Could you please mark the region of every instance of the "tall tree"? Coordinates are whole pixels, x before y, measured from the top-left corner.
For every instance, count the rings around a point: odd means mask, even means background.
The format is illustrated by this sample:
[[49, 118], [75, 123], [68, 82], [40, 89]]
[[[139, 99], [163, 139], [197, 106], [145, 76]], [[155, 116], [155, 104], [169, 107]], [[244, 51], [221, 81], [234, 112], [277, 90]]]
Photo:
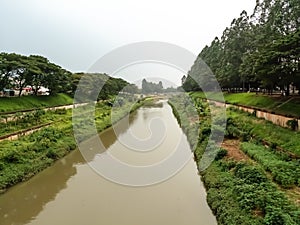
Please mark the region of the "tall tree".
[[[205, 46], [198, 57], [204, 60], [208, 65], [216, 76], [222, 88], [230, 89], [237, 88], [245, 90], [249, 87], [260, 87], [268, 89], [271, 94], [272, 90], [280, 88], [289, 95], [290, 85], [299, 88], [300, 79], [298, 75], [299, 67], [299, 43], [298, 36], [300, 24], [300, 0], [257, 0], [253, 14], [249, 17], [246, 11], [242, 11], [239, 18], [233, 20], [230, 27], [225, 29], [221, 38], [215, 38], [210, 46]], [[198, 58], [189, 73], [195, 79], [202, 82], [209, 79], [202, 79], [204, 73], [199, 72], [199, 61]], [[183, 86], [194, 90], [194, 84], [188, 76]]]

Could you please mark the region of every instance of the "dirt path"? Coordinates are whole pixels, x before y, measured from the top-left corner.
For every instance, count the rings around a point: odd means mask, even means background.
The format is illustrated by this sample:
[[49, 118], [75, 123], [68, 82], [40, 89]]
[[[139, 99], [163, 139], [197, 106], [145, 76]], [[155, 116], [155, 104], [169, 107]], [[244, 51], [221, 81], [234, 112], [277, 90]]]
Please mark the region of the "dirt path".
[[[237, 161], [252, 161], [252, 159], [243, 152], [240, 149], [240, 142], [239, 140], [227, 139], [225, 140], [224, 140], [221, 146], [223, 148], [227, 150], [227, 154], [226, 158], [229, 159], [233, 159]], [[279, 189], [285, 193], [288, 198], [298, 206], [300, 206], [300, 187], [294, 187], [290, 189], [285, 189], [281, 187], [278, 184], [274, 183]], [[267, 173], [270, 180], [272, 180], [272, 175]]]
[[284, 192], [285, 192], [289, 199], [296, 204], [296, 206], [300, 207], [300, 187], [294, 187], [290, 189], [280, 189]]
[[240, 150], [240, 142], [239, 140], [229, 139], [225, 139], [222, 144], [221, 147], [227, 150], [227, 156], [225, 156], [229, 159], [233, 159], [239, 161], [247, 161], [251, 160], [247, 155]]

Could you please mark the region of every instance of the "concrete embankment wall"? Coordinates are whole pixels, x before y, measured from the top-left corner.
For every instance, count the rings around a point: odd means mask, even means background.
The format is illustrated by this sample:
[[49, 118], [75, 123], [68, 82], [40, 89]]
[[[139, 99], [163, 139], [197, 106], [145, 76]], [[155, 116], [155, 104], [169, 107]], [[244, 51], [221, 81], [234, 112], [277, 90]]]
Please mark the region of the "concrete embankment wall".
[[[273, 123], [282, 127], [288, 127], [286, 123], [290, 120], [294, 120], [294, 119], [298, 122], [298, 126], [297, 128], [299, 132], [300, 128], [300, 119], [297, 118], [284, 116], [272, 113], [249, 107], [236, 105], [228, 104], [227, 103], [225, 104], [226, 108], [230, 108], [230, 107], [239, 109], [239, 110], [247, 112], [252, 113], [255, 111], [256, 111], [256, 117], [258, 118], [262, 118]], [[214, 102], [217, 106], [224, 106], [224, 103], [213, 101], [210, 100], [210, 102]]]

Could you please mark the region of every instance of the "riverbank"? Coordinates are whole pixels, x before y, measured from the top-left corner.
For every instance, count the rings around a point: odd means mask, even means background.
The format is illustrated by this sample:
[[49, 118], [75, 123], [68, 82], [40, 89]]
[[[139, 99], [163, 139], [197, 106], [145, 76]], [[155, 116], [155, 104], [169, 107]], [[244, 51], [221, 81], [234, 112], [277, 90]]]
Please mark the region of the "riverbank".
[[[30, 178], [39, 172], [53, 164], [56, 160], [61, 158], [76, 148], [76, 144], [73, 133], [72, 118], [72, 114], [71, 110], [62, 110], [59, 114], [59, 119], [45, 128], [43, 128], [29, 135], [20, 137], [18, 140], [1, 142], [0, 161], [0, 188], [1, 192], [5, 192], [10, 187], [18, 183]], [[149, 99], [143, 99], [140, 100], [132, 106], [133, 102], [126, 102], [120, 107], [115, 107], [116, 113], [112, 122], [111, 119], [111, 106], [105, 102], [97, 103], [95, 108], [95, 119], [97, 131], [100, 132], [109, 127], [127, 114], [134, 111], [140, 107], [146, 102], [152, 101]], [[89, 106], [81, 106], [83, 112], [90, 109]], [[84, 123], [82, 126], [82, 130], [84, 133]], [[87, 133], [85, 137], [89, 137]]]
[[[206, 202], [206, 196], [205, 189], [197, 174], [196, 164], [191, 160], [176, 174], [177, 167], [174, 163], [171, 169], [164, 160], [173, 160], [168, 158], [173, 155], [180, 141], [180, 157], [189, 158], [191, 149], [184, 135], [165, 100], [151, 104], [146, 104], [124, 119], [116, 123], [114, 127], [109, 128], [90, 139], [84, 142], [87, 155], [83, 158], [84, 149], [77, 149], [55, 163], [29, 180], [13, 187], [0, 196], [0, 211], [1, 225], [24, 224], [28, 225], [45, 224], [86, 224], [88, 219], [89, 224], [119, 224], [126, 225], [139, 224], [143, 225], [164, 224], [181, 225], [185, 224], [192, 225], [217, 225], [216, 220]], [[108, 159], [106, 154], [100, 155], [106, 148], [107, 153], [119, 162], [139, 167], [159, 166], [156, 171], [148, 173], [136, 167], [140, 176], [125, 169], [122, 165], [118, 166]], [[106, 162], [108, 170], [99, 169], [95, 172], [96, 168]], [[105, 148], [95, 148], [99, 142], [99, 138], [103, 144]], [[160, 144], [153, 146], [148, 140], [150, 139]], [[145, 181], [147, 186], [139, 187], [133, 184], [141, 184]], [[129, 177], [129, 181], [124, 185], [119, 184]], [[170, 177], [165, 172], [171, 174], [176, 173]], [[162, 129], [155, 124], [163, 125]], [[150, 151], [145, 151], [148, 145]], [[113, 179], [106, 179], [113, 175]], [[120, 212], [116, 217], [115, 212]], [[162, 183], [160, 177], [165, 181]]]
[[[224, 93], [224, 98], [226, 103], [238, 106], [244, 106], [255, 109], [289, 117], [293, 117], [300, 118], [300, 96], [294, 96], [285, 97], [278, 95], [265, 95], [261, 93], [255, 94], [257, 93]], [[190, 94], [194, 98], [207, 98], [203, 92], [194, 92]], [[208, 93], [210, 99], [214, 100], [214, 93]]]
[[38, 109], [57, 106], [68, 105], [73, 104], [73, 98], [66, 94], [65, 94], [60, 93], [52, 96], [33, 96], [11, 97], [1, 97], [0, 100], [0, 115], [3, 114], [28, 111]]
[[[192, 95], [199, 114], [199, 120], [194, 123], [198, 123], [200, 128], [197, 146], [194, 153], [196, 163], [207, 191], [207, 201], [214, 214], [215, 214], [219, 224], [300, 224], [300, 207], [299, 203], [300, 195], [299, 190], [300, 180], [299, 161], [296, 157], [300, 156], [299, 152], [298, 133], [294, 131], [271, 124], [264, 120], [255, 118], [254, 116], [237, 110], [227, 109], [227, 126], [225, 140], [219, 150], [215, 149], [217, 153], [215, 159], [209, 167], [204, 171], [199, 168], [201, 159], [205, 151], [213, 151], [214, 143], [210, 143], [207, 149], [208, 139], [211, 133], [210, 118], [211, 112], [205, 99], [199, 98], [199, 96]], [[182, 120], [190, 120], [184, 106], [184, 100], [177, 96], [176, 98], [170, 99], [180, 118], [182, 128], [188, 137], [191, 136], [192, 127], [187, 123], [182, 123]], [[189, 139], [195, 140], [195, 137]]]

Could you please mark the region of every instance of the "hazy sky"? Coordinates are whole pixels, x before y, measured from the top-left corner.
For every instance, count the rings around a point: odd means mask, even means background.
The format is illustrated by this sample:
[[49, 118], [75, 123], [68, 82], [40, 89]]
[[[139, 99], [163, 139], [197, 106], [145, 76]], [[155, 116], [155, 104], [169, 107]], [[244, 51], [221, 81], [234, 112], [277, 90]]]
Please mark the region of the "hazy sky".
[[33, 54], [43, 55], [52, 61], [73, 72], [86, 71], [98, 59], [105, 54], [116, 48], [129, 43], [143, 41], [163, 41], [178, 45], [191, 51], [196, 55], [217, 36], [221, 35], [226, 26], [229, 26], [234, 17], [238, 17], [241, 11], [245, 9], [250, 15], [253, 11], [256, 0], [186, 0], [182, 1], [170, 0], [154, 0], [148, 1], [136, 0], [21, 0], [0, 0], [0, 25], [1, 29], [0, 44], [0, 51], [15, 52], [26, 55]]

